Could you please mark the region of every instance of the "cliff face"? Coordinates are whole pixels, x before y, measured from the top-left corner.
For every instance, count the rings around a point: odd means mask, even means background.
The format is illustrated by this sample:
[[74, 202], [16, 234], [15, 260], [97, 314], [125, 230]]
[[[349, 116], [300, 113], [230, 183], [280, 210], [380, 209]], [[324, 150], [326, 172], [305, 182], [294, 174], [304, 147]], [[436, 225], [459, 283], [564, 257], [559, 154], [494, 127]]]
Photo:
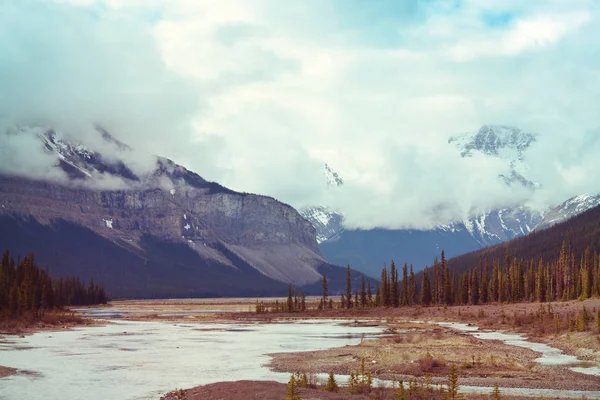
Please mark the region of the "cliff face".
[[184, 184], [175, 189], [154, 188], [142, 190], [98, 191], [52, 183], [2, 176], [0, 180], [0, 215], [14, 215], [31, 216], [43, 224], [49, 224], [57, 220], [64, 220], [83, 226], [116, 243], [127, 243], [132, 246], [139, 247], [141, 236], [148, 235], [167, 241], [186, 244], [203, 258], [236, 268], [236, 264], [227, 253], [232, 252], [257, 270], [270, 278], [299, 285], [314, 282], [321, 278], [314, 268], [323, 262], [316, 243], [314, 228], [292, 208], [273, 199], [261, 196], [226, 192], [211, 193], [207, 189], [197, 188]]
[[[201, 277], [203, 269], [210, 268], [212, 272], [218, 271], [220, 282], [213, 282], [213, 288], [232, 286], [232, 281], [247, 280], [247, 274], [257, 274], [270, 281], [301, 286], [313, 284], [321, 279], [318, 269], [325, 264], [318, 247], [313, 226], [291, 207], [269, 197], [234, 192], [216, 183], [206, 181], [198, 175], [166, 159], [156, 158], [156, 168], [142, 174], [133, 172], [124, 160], [114, 161], [115, 156], [105, 159], [101, 154], [74, 144], [68, 144], [58, 139], [53, 131], [48, 131], [39, 137], [47, 152], [57, 155], [56, 168], [64, 177], [54, 181], [0, 175], [0, 248], [18, 248], [22, 251], [43, 251], [38, 260], [50, 263], [49, 267], [60, 275], [68, 271], [84, 277], [95, 277], [98, 271], [86, 271], [85, 260], [74, 259], [79, 265], [79, 270], [63, 263], [41, 240], [52, 241], [52, 229], [65, 235], [57, 245], [64, 251], [79, 251], [69, 246], [70, 230], [85, 229], [98, 242], [116, 251], [115, 246], [136, 256], [142, 264], [162, 264], [168, 275], [169, 265], [183, 268]], [[106, 176], [120, 181], [119, 190], [101, 190]], [[176, 261], [175, 247], [187, 255], [184, 260]], [[13, 238], [20, 235], [24, 238], [18, 244]], [[185, 282], [185, 272], [172, 270], [178, 273]], [[28, 235], [29, 231], [44, 232], [37, 235]], [[113, 263], [110, 257], [105, 257], [104, 263]], [[127, 149], [119, 142], [122, 151]], [[160, 257], [155, 253], [160, 248]], [[100, 255], [90, 254], [90, 258]]]

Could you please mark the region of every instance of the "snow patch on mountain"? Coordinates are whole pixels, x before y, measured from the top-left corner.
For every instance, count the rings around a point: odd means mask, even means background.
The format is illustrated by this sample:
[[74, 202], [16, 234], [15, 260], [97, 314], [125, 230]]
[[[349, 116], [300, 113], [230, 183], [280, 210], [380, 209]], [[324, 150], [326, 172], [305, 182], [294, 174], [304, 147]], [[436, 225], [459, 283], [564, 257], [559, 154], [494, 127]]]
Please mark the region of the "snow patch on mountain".
[[322, 243], [333, 238], [338, 235], [343, 231], [342, 223], [343, 219], [342, 215], [325, 207], [319, 206], [302, 209], [298, 212], [315, 227], [317, 243], [321, 244]]
[[[337, 237], [344, 229], [342, 225], [343, 220], [343, 216], [339, 213], [325, 206], [313, 206], [299, 210], [300, 214], [314, 226], [316, 233], [317, 243], [321, 244], [326, 241]], [[327, 188], [332, 189], [342, 186], [344, 182], [341, 176], [327, 164], [325, 163], [323, 171]]]
[[450, 137], [448, 143], [456, 146], [463, 158], [472, 157], [475, 151], [485, 155], [502, 159], [507, 161], [508, 165], [507, 172], [499, 175], [500, 179], [509, 186], [514, 185], [519, 185], [534, 191], [542, 185], [525, 178], [529, 168], [526, 162], [525, 152], [536, 142], [537, 135], [525, 132], [517, 128], [499, 125], [484, 125], [475, 133], [468, 133], [456, 136]]
[[544, 219], [535, 226], [534, 230], [539, 230], [547, 228], [567, 220], [595, 207], [600, 206], [600, 193], [594, 194], [588, 193], [576, 196], [569, 199], [551, 210], [546, 214]]
[[344, 182], [340, 175], [335, 171], [327, 164], [325, 164], [324, 168], [324, 172], [326, 179], [326, 183], [328, 187], [337, 187], [342, 186]]
[[525, 132], [517, 128], [499, 125], [484, 125], [475, 134], [469, 133], [451, 137], [447, 142], [454, 143], [461, 151], [461, 157], [470, 157], [476, 151], [492, 156], [519, 160], [523, 161], [525, 152], [536, 140], [535, 134]]

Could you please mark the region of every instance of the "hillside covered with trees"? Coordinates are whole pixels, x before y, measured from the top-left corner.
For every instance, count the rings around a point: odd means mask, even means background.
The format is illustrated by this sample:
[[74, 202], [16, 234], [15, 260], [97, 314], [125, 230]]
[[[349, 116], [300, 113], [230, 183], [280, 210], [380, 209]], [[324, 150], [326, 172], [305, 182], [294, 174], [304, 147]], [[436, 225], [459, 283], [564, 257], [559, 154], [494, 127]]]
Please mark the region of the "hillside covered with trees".
[[390, 269], [384, 268], [381, 275], [381, 283], [377, 290], [374, 305], [389, 306], [443, 304], [476, 304], [531, 301], [555, 301], [587, 298], [600, 295], [600, 206], [555, 226], [503, 244], [447, 260], [442, 250], [441, 258], [416, 276], [412, 272], [412, 267], [403, 266], [401, 279], [393, 261]]

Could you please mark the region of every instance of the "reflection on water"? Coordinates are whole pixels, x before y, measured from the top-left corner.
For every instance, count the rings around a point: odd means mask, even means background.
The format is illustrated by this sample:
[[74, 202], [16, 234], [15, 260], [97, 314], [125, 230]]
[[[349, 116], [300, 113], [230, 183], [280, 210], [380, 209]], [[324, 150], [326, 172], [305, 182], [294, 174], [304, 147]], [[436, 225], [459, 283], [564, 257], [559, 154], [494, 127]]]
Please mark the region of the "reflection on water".
[[20, 374], [0, 380], [0, 398], [8, 400], [71, 399], [156, 399], [166, 392], [176, 388], [185, 388], [208, 383], [246, 379], [287, 381], [290, 375], [271, 372], [262, 366], [269, 361], [268, 353], [318, 350], [359, 343], [362, 337], [369, 338], [382, 332], [379, 328], [343, 326], [334, 321], [319, 321], [273, 324], [239, 324], [197, 325], [160, 322], [115, 321], [105, 326], [87, 327], [70, 331], [54, 332], [42, 332], [23, 338], [11, 338], [0, 342], [0, 364], [30, 371], [36, 376]]

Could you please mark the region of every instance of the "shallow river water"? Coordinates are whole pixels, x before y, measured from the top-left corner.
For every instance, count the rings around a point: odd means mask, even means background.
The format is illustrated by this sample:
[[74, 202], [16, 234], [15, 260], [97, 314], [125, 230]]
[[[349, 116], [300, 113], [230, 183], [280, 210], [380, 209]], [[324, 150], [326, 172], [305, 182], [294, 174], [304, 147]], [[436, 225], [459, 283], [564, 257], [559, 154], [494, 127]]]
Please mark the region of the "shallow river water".
[[113, 321], [105, 326], [87, 327], [70, 331], [42, 332], [24, 338], [6, 337], [0, 340], [0, 365], [31, 371], [0, 380], [0, 398], [8, 400], [87, 399], [157, 399], [162, 394], [176, 388], [185, 388], [208, 383], [246, 379], [287, 381], [290, 375], [275, 373], [262, 366], [269, 361], [268, 353], [318, 350], [359, 343], [363, 335], [368, 338], [381, 333], [380, 328], [341, 326], [338, 321], [307, 321], [277, 324], [188, 324], [156, 322]]
[[[20, 374], [0, 380], [0, 400], [89, 399], [112, 399], [119, 400], [156, 399], [170, 390], [223, 381], [249, 380], [272, 380], [286, 383], [290, 374], [272, 372], [263, 366], [269, 362], [269, 353], [319, 350], [358, 344], [362, 338], [369, 340], [382, 333], [381, 328], [342, 326], [343, 321], [307, 320], [274, 324], [192, 324], [163, 322], [143, 322], [112, 320], [110, 324], [56, 332], [42, 332], [26, 337], [0, 337], [0, 365], [21, 369]], [[590, 366], [573, 366], [577, 359], [546, 345], [529, 342], [519, 335], [479, 331], [477, 327], [463, 324], [439, 323], [448, 328], [460, 330], [484, 340], [491, 339], [501, 340], [508, 344], [533, 349], [541, 354], [538, 362], [548, 364], [571, 365], [574, 371], [596, 375], [599, 368]], [[559, 397], [600, 399], [600, 392], [561, 391], [542, 389], [502, 388], [503, 393], [537, 397]], [[105, 309], [86, 311], [90, 316], [98, 318], [119, 318], [122, 314], [113, 310], [107, 316]], [[461, 386], [461, 392], [490, 393], [491, 388]], [[344, 383], [344, 377], [340, 376], [339, 381]]]

